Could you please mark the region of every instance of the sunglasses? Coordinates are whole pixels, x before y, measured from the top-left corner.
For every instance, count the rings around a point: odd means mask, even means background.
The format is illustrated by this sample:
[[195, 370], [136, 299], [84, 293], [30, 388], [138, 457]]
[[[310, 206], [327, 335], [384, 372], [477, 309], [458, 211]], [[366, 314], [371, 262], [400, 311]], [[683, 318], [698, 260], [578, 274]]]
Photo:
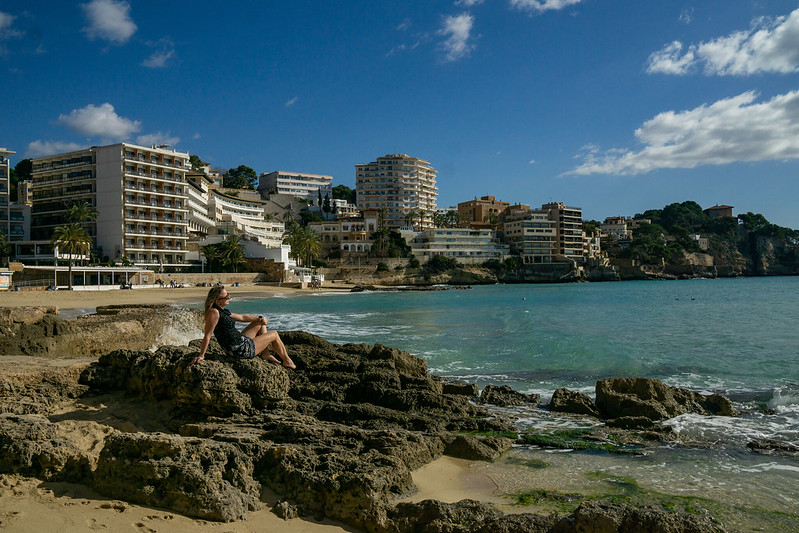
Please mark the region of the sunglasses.
[[232, 297], [228, 294], [227, 296], [217, 298], [217, 300], [230, 300], [231, 298]]

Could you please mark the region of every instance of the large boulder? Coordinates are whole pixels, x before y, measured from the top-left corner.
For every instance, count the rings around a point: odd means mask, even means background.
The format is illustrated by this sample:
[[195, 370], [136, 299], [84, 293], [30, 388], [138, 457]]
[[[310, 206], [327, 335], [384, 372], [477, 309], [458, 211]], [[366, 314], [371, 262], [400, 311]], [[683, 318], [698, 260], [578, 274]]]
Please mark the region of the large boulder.
[[226, 522], [244, 518], [247, 511], [258, 509], [260, 485], [253, 479], [253, 462], [232, 444], [174, 435], [134, 433], [114, 433], [107, 438], [94, 473], [94, 488], [103, 495], [140, 504], [167, 508], [193, 517]]
[[207, 359], [200, 364], [188, 366], [197, 351], [194, 347], [182, 347], [168, 346], [160, 348], [155, 352], [127, 350], [118, 350], [105, 355], [83, 372], [79, 380], [96, 392], [116, 390], [123, 390], [137, 394], [144, 399], [152, 401], [171, 400], [176, 406], [189, 408], [199, 414], [216, 415], [251, 412], [255, 409], [262, 409], [288, 398], [289, 381], [286, 369], [259, 359], [229, 359], [214, 340], [214, 345], [206, 354]]
[[536, 394], [526, 394], [518, 392], [506, 385], [500, 386], [486, 385], [481, 394], [479, 400], [479, 404], [492, 404], [501, 407], [505, 407], [531, 405], [536, 406], [540, 400], [540, 395]]
[[52, 423], [44, 416], [35, 414], [29, 415], [0, 414], [0, 473], [10, 473], [31, 476], [50, 481], [88, 482], [91, 478], [91, 471], [97, 459], [97, 444], [109, 430], [94, 423], [85, 423], [76, 428], [76, 422]]
[[652, 422], [662, 421], [682, 414], [691, 413], [706, 415], [735, 416], [736, 412], [728, 398], [717, 394], [703, 395], [686, 389], [669, 386], [655, 379], [647, 378], [609, 378], [598, 381], [596, 385], [596, 405], [602, 418], [609, 419], [625, 418], [631, 420], [642, 418]]
[[581, 393], [564, 388], [560, 388], [554, 392], [548, 407], [550, 411], [557, 412], [561, 412], [599, 417], [599, 413], [593, 401], [587, 396]]

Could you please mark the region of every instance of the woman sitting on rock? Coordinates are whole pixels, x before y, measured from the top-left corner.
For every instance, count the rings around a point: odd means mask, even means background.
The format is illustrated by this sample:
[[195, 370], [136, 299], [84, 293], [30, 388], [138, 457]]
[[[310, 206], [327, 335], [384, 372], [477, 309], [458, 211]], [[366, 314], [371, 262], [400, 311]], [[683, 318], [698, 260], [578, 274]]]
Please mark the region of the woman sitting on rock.
[[[225, 351], [234, 356], [247, 359], [253, 358], [257, 355], [263, 359], [293, 369], [297, 367], [289, 356], [283, 343], [276, 331], [267, 331], [267, 320], [262, 316], [244, 315], [234, 314], [225, 308], [231, 299], [224, 286], [218, 284], [209, 291], [205, 304], [205, 329], [200, 351], [200, 355], [191, 360], [190, 366], [196, 364], [203, 360], [209, 345], [212, 332], [216, 337], [219, 343]], [[250, 322], [240, 333], [235, 326], [235, 322]], [[273, 356], [267, 349], [270, 344], [282, 361]]]

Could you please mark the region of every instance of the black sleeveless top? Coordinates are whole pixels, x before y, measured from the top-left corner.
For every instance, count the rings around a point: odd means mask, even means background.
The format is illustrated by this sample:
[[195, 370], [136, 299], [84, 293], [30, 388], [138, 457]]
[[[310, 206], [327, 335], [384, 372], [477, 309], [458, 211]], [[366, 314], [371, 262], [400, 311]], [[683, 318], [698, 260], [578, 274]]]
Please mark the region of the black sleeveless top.
[[216, 309], [219, 313], [219, 319], [215, 327], [213, 332], [222, 348], [229, 352], [232, 347], [242, 344], [242, 335], [235, 326], [236, 322], [232, 319], [230, 310], [220, 308], [215, 304], [211, 307]]

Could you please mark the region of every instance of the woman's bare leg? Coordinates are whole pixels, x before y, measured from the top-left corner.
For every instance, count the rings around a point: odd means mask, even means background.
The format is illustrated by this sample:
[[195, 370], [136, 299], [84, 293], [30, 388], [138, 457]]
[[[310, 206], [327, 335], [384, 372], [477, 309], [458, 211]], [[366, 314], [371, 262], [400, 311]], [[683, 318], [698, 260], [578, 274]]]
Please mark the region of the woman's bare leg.
[[278, 359], [268, 351], [269, 342], [264, 343], [265, 338], [263, 336], [267, 334], [267, 327], [261, 324], [259, 320], [248, 325], [242, 332], [242, 334], [246, 335], [254, 340], [256, 353], [263, 359], [276, 364], [282, 364], [281, 360]]
[[282, 365], [287, 368], [294, 369], [296, 366], [289, 356], [283, 343], [276, 331], [271, 331], [258, 335], [254, 339], [256, 352], [264, 359], [279, 363], [281, 362], [268, 353], [267, 347], [271, 345], [276, 354], [282, 359]]

